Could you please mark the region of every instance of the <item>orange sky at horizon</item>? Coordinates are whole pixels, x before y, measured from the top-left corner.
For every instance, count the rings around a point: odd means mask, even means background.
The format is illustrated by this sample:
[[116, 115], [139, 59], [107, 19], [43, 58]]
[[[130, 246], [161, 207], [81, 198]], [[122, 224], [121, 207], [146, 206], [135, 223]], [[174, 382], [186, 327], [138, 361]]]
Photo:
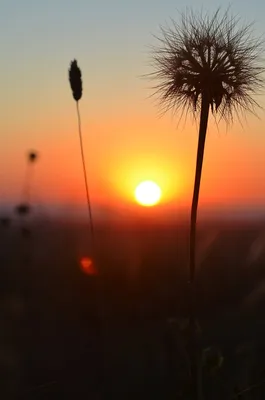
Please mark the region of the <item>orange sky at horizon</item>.
[[[120, 120], [111, 124], [98, 123], [95, 119], [84, 112], [84, 106], [81, 102], [81, 110], [83, 117], [83, 129], [90, 193], [93, 202], [115, 207], [122, 203], [129, 204], [135, 203], [134, 190], [139, 182], [150, 179], [158, 183], [162, 190], [162, 204], [178, 202], [189, 204], [191, 200], [197, 145], [197, 125], [188, 120], [185, 125], [177, 129], [177, 116], [173, 121], [169, 116], [157, 119], [155, 115], [137, 121], [132, 114], [130, 119]], [[250, 128], [242, 130], [238, 123], [227, 131], [222, 123], [218, 131], [213, 122], [210, 123], [207, 137], [200, 199], [201, 203], [220, 203], [228, 204], [243, 201], [251, 204], [260, 203], [265, 199], [265, 185], [262, 184], [265, 170], [264, 151], [262, 144], [261, 120], [256, 121], [251, 117]], [[74, 102], [70, 102], [63, 125], [57, 122], [57, 127], [54, 131], [58, 139], [52, 143], [49, 137], [34, 145], [25, 147], [10, 144], [9, 154], [1, 150], [1, 179], [2, 197], [10, 198], [19, 197], [25, 171], [25, 154], [27, 148], [34, 148], [41, 154], [34, 168], [35, 172], [33, 187], [33, 195], [43, 203], [64, 202], [80, 205], [85, 204], [85, 194]], [[256, 142], [247, 131], [255, 126]], [[122, 130], [128, 133], [123, 135]]]

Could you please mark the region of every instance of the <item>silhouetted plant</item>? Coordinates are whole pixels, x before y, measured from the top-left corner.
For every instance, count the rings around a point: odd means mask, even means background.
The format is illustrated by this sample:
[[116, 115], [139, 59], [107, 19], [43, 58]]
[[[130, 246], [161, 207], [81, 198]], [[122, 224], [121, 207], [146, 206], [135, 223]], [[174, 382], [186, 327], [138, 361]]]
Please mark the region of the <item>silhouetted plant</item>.
[[[31, 239], [32, 234], [30, 228], [26, 226], [28, 223], [28, 219], [31, 213], [31, 205], [27, 203], [20, 203], [15, 207], [15, 211], [19, 217], [23, 220], [20, 229], [21, 238], [24, 240], [28, 240]], [[21, 262], [24, 268], [25, 266], [29, 267], [31, 257], [31, 253], [32, 249], [30, 244], [29, 243], [26, 247], [24, 243], [21, 248], [22, 253], [21, 256]], [[29, 270], [27, 270], [27, 274], [29, 274]]]
[[26, 160], [27, 162], [25, 175], [24, 182], [22, 189], [22, 201], [28, 203], [30, 203], [31, 199], [31, 189], [33, 177], [34, 169], [33, 165], [36, 161], [38, 157], [38, 155], [36, 151], [31, 150], [27, 153]]
[[[24, 288], [24, 292], [25, 300], [29, 308], [30, 305], [28, 299], [27, 300], [31, 272], [30, 269], [32, 254], [32, 233], [30, 228], [28, 227], [30, 215], [32, 214], [31, 194], [31, 190], [33, 174], [33, 165], [36, 161], [38, 157], [37, 151], [29, 150], [26, 155], [26, 170], [25, 174], [24, 183], [22, 187], [22, 191], [21, 202], [15, 207], [15, 211], [19, 218], [21, 219], [20, 234], [23, 241], [21, 243], [21, 252], [20, 256], [23, 269]], [[26, 289], [26, 284], [28, 286]]]
[[16, 213], [20, 216], [24, 216], [29, 214], [31, 209], [30, 205], [26, 203], [22, 203], [18, 205], [17, 205], [15, 209]]
[[259, 62], [262, 49], [262, 41], [252, 37], [251, 25], [239, 25], [240, 19], [229, 16], [228, 10], [221, 17], [219, 8], [213, 16], [206, 14], [196, 14], [191, 11], [182, 14], [180, 23], [173, 22], [172, 28], [161, 28], [162, 35], [159, 39], [159, 45], [154, 48], [153, 59], [154, 72], [148, 76], [158, 81], [154, 88], [161, 101], [162, 113], [171, 110], [175, 113], [179, 111], [191, 111], [195, 116], [199, 112], [200, 120], [195, 179], [191, 211], [189, 262], [190, 312], [190, 327], [191, 369], [193, 392], [193, 398], [201, 398], [201, 393], [196, 339], [195, 330], [195, 292], [194, 288], [195, 262], [196, 223], [205, 141], [210, 110], [211, 112], [227, 122], [233, 121], [234, 112], [238, 117], [240, 111], [249, 111], [254, 112], [254, 108], [258, 105], [252, 96], [263, 86], [262, 74], [264, 70]]
[[6, 228], [10, 226], [11, 222], [11, 218], [5, 216], [0, 218], [0, 223], [2, 227]]
[[76, 101], [77, 112], [78, 122], [78, 126], [80, 145], [81, 154], [83, 169], [85, 185], [87, 202], [91, 233], [92, 246], [93, 248], [94, 236], [94, 228], [92, 214], [91, 204], [88, 186], [86, 166], [84, 154], [83, 142], [81, 124], [81, 119], [79, 107], [79, 101], [82, 96], [82, 74], [76, 60], [72, 60], [70, 64], [69, 73], [69, 80], [74, 100]]
[[[31, 188], [34, 169], [34, 165], [38, 158], [38, 152], [31, 150], [26, 153], [26, 168], [24, 180], [22, 187], [22, 193], [20, 203], [17, 204], [14, 211], [20, 219], [19, 233], [20, 237], [19, 246], [20, 276], [18, 280], [20, 285], [20, 289], [23, 297], [24, 308], [23, 319], [23, 323], [26, 328], [30, 330], [32, 325], [31, 318], [31, 311], [34, 306], [33, 291], [33, 285], [34, 269], [33, 258], [34, 246], [32, 230], [30, 226], [30, 219], [33, 210], [31, 196]], [[30, 346], [26, 351], [30, 353], [31, 350]]]
[[37, 153], [34, 151], [30, 151], [28, 155], [28, 158], [29, 162], [33, 163], [34, 162], [37, 160]]

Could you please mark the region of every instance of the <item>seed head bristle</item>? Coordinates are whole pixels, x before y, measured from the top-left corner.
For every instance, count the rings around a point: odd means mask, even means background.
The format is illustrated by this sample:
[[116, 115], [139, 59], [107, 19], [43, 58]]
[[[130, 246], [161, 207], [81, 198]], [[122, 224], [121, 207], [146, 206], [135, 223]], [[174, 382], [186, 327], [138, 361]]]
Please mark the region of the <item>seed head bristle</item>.
[[78, 67], [77, 60], [73, 59], [75, 60], [71, 61], [69, 71], [69, 77], [70, 85], [71, 87], [74, 100], [78, 102], [81, 99], [82, 95], [82, 76], [80, 68]]
[[239, 112], [253, 111], [258, 104], [253, 96], [264, 88], [264, 79], [263, 75], [265, 71], [262, 59], [262, 54], [264, 50], [264, 40], [252, 36], [252, 24], [246, 25], [240, 23], [240, 19], [230, 16], [227, 10], [221, 17], [219, 8], [213, 16], [206, 14], [197, 14], [191, 11], [182, 15], [179, 23], [173, 22], [171, 27], [161, 28], [161, 34], [158, 38], [158, 45], [153, 48], [152, 64], [155, 70], [148, 76], [158, 82], [154, 85], [155, 93], [159, 97], [162, 113], [169, 110], [176, 112], [180, 110], [191, 110], [193, 114], [200, 111], [201, 99], [203, 93], [207, 95], [212, 111], [228, 122], [233, 120], [234, 113], [238, 116]]

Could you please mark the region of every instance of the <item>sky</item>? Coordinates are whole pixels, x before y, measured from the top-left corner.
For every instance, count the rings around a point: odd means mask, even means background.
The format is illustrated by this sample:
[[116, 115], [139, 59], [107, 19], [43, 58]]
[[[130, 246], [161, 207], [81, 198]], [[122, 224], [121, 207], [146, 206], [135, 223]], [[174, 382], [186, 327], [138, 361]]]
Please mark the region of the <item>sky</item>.
[[[215, 11], [221, 1], [125, 0], [0, 0], [1, 9], [0, 22], [1, 71], [0, 78], [1, 95], [0, 142], [0, 203], [19, 202], [26, 171], [26, 154], [31, 148], [38, 152], [39, 158], [35, 166], [32, 194], [34, 200], [48, 207], [54, 205], [83, 207], [86, 201], [79, 146], [76, 111], [68, 81], [68, 68], [71, 60], [76, 58], [82, 71], [83, 83], [83, 95], [80, 104], [89, 185], [93, 206], [104, 206], [116, 209], [134, 207], [133, 193], [135, 187], [141, 180], [154, 179], [161, 187], [163, 194], [161, 206], [168, 208], [182, 204], [190, 204], [192, 193], [197, 147], [198, 124], [190, 119], [179, 121], [179, 115], [158, 117], [158, 107], [151, 95], [151, 83], [142, 76], [152, 70], [150, 64], [150, 46], [156, 43], [153, 35], [158, 34], [160, 25], [165, 25], [172, 18], [178, 21], [179, 12], [190, 6], [197, 10]], [[264, 130], [265, 114], [261, 109], [258, 119], [250, 114], [242, 124], [235, 122], [229, 129], [222, 123], [217, 127], [211, 118], [207, 135], [200, 199], [201, 205], [247, 205], [251, 207], [265, 203], [265, 137]], [[232, 13], [240, 16], [244, 20], [255, 23], [255, 34], [264, 34], [265, 4], [263, 0], [238, 0], [227, 2], [223, 0], [221, 4], [223, 10], [230, 4]], [[261, 95], [258, 101], [265, 106], [265, 95]]]

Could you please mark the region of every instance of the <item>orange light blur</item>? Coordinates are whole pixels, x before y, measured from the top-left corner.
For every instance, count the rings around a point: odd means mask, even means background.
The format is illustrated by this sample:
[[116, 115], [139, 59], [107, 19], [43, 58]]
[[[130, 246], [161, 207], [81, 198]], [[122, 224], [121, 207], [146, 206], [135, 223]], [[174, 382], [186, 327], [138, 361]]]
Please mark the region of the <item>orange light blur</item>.
[[[90, 194], [93, 207], [104, 206], [115, 209], [128, 208], [138, 212], [138, 206], [135, 202], [134, 193], [135, 187], [144, 180], [152, 180], [158, 184], [163, 194], [159, 207], [170, 210], [175, 203], [190, 206], [194, 181], [198, 135], [198, 127], [188, 121], [179, 127], [167, 118], [159, 119], [148, 111], [146, 117], [142, 117], [145, 112], [140, 111], [137, 115], [127, 115], [122, 107], [117, 109], [117, 117], [105, 118], [102, 123], [101, 113], [94, 113], [93, 122], [85, 111], [86, 105], [82, 104], [82, 119], [84, 130], [84, 142]], [[7, 133], [2, 140], [0, 148], [0, 177], [1, 199], [7, 203], [19, 198], [21, 185], [24, 178], [24, 167], [25, 141], [29, 148], [36, 148], [42, 155], [37, 165], [33, 191], [33, 200], [48, 206], [70, 204], [76, 209], [86, 204], [83, 174], [75, 114], [73, 104], [60, 99], [62, 103], [59, 118], [53, 114], [57, 108], [51, 110], [45, 109], [44, 116], [48, 113], [49, 117], [44, 119], [36, 137], [34, 124], [30, 125], [31, 118], [16, 110], [17, 115], [13, 126], [2, 126]], [[246, 203], [252, 205], [264, 203], [265, 188], [262, 184], [265, 166], [263, 129], [261, 123], [253, 122], [250, 130], [247, 125], [243, 132], [238, 124], [233, 125], [233, 130], [226, 136], [226, 125], [218, 125], [218, 129], [213, 121], [209, 121], [203, 169], [203, 176], [200, 193], [200, 205], [222, 204], [227, 205]], [[15, 133], [18, 140], [12, 140]], [[13, 122], [12, 118], [6, 119]]]
[[93, 261], [91, 258], [87, 257], [82, 257], [80, 261], [80, 267], [82, 271], [83, 272], [88, 275], [93, 276], [97, 276], [98, 274], [98, 272], [94, 265]]

